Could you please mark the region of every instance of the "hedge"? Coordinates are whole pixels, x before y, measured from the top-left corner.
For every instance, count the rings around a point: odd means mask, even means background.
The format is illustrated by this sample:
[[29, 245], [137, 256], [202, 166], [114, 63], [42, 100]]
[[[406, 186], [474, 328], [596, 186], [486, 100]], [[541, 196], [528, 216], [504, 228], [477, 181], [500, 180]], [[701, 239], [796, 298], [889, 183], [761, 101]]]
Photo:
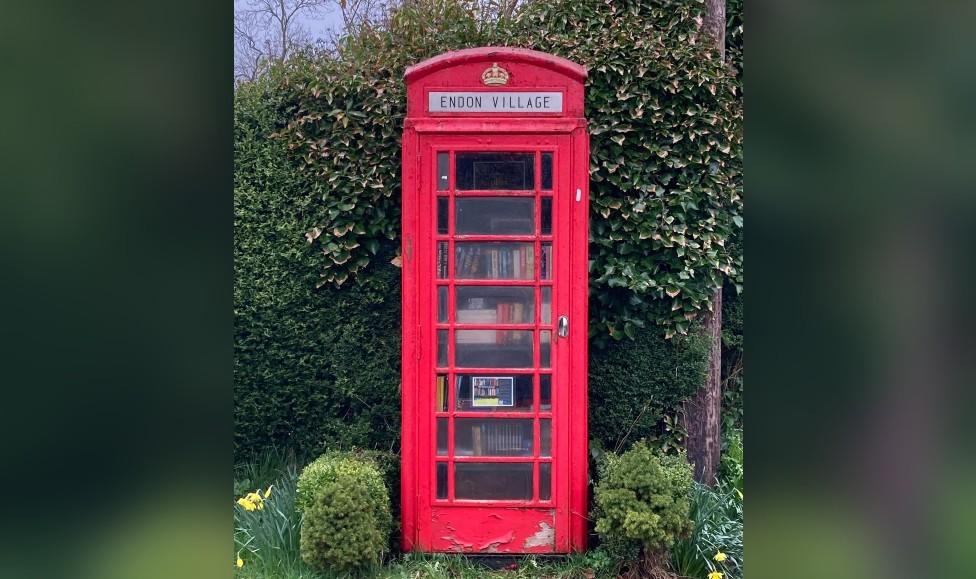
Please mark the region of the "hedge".
[[[235, 447], [238, 459], [275, 443], [304, 453], [353, 446], [397, 451], [399, 426], [399, 269], [391, 263], [399, 248], [399, 138], [404, 107], [402, 68], [449, 49], [491, 44], [532, 47], [565, 56], [589, 66], [587, 113], [592, 129], [591, 418], [592, 432], [608, 446], [626, 436], [652, 436], [656, 425], [700, 379], [701, 350], [693, 338], [665, 339], [692, 331], [713, 287], [727, 275], [738, 288], [741, 254], [724, 242], [741, 228], [740, 111], [734, 92], [736, 84], [693, 38], [701, 2], [566, 0], [532, 4], [512, 21], [480, 24], [462, 2], [410, 3], [383, 24], [345, 42], [338, 57], [304, 52], [255, 82], [241, 86], [235, 94]], [[637, 400], [653, 401], [633, 428]]]

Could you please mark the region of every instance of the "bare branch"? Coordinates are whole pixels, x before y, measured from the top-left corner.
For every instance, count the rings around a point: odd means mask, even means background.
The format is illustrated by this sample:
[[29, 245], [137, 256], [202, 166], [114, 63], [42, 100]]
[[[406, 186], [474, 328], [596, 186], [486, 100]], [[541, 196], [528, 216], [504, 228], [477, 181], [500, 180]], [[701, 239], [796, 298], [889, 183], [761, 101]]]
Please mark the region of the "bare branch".
[[312, 35], [302, 23], [304, 19], [325, 15], [337, 0], [239, 0], [235, 5], [235, 79], [253, 79], [270, 64], [284, 61], [299, 49], [312, 44]]

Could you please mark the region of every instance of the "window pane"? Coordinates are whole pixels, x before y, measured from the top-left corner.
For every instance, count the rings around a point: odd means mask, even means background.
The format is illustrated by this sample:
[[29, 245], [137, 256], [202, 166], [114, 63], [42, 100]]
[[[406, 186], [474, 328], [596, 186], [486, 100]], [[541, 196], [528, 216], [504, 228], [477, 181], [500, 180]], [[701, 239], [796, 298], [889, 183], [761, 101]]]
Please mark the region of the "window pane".
[[448, 493], [447, 488], [448, 486], [447, 463], [437, 463], [436, 470], [436, 495], [438, 499], [446, 499]]
[[551, 287], [543, 287], [541, 290], [541, 299], [542, 303], [541, 310], [541, 318], [540, 322], [543, 324], [551, 324]]
[[436, 266], [438, 279], [446, 279], [448, 275], [448, 244], [445, 240], [437, 243], [437, 257]]
[[447, 379], [446, 375], [440, 374], [436, 376], [435, 387], [435, 411], [442, 412], [446, 412], [448, 404]]
[[534, 190], [534, 153], [471, 152], [458, 152], [455, 159], [456, 169], [456, 181], [455, 185], [458, 190]]
[[448, 451], [448, 418], [436, 418], [436, 425], [437, 455], [442, 456], [446, 456]]
[[455, 463], [455, 498], [460, 499], [489, 500], [532, 500], [532, 463], [460, 463]]
[[540, 468], [539, 483], [539, 500], [551, 500], [551, 463], [540, 463], [539, 468]]
[[456, 366], [461, 367], [490, 368], [532, 368], [533, 347], [531, 330], [455, 330], [455, 348]]
[[448, 330], [437, 330], [437, 365], [440, 367], [446, 367], [448, 360]]
[[446, 197], [437, 197], [437, 228], [438, 234], [446, 235], [449, 231], [448, 215], [449, 201]]
[[[456, 376], [455, 383], [456, 410], [462, 411], [499, 412], [528, 412], [532, 410], [533, 393], [532, 376], [528, 374], [501, 376], [493, 376], [462, 374]], [[494, 398], [486, 396], [483, 386], [492, 380], [496, 389]], [[476, 383], [479, 387], [477, 396], [472, 386]]]
[[458, 418], [455, 422], [455, 456], [533, 456], [533, 440], [532, 419], [500, 419]]
[[548, 374], [540, 375], [540, 411], [551, 411], [551, 375]]
[[448, 189], [449, 185], [448, 176], [449, 178], [449, 154], [445, 152], [440, 152], [437, 156], [438, 171], [437, 176], [437, 189], [442, 191]]
[[541, 278], [543, 280], [551, 279], [552, 259], [552, 244], [548, 242], [541, 244], [540, 266]]
[[551, 420], [547, 419], [540, 419], [540, 456], [545, 457], [551, 457]]
[[534, 233], [534, 199], [514, 197], [460, 197], [455, 200], [455, 234], [481, 234], [504, 235], [523, 234], [530, 235]]
[[455, 277], [461, 279], [514, 279], [529, 280], [534, 278], [534, 254], [533, 243], [495, 242], [457, 242], [455, 246]]
[[550, 151], [546, 153], [542, 153], [541, 158], [541, 189], [547, 191], [552, 189], [552, 175], [553, 155]]
[[494, 286], [456, 286], [457, 307], [456, 312], [456, 322], [471, 324], [495, 324], [534, 323], [534, 291], [532, 287]]
[[551, 331], [546, 330], [540, 332], [540, 368], [550, 368], [551, 366], [550, 354], [551, 346], [550, 342], [551, 338]]
[[448, 288], [444, 286], [440, 286], [438, 289], [438, 323], [446, 323], [448, 320]]
[[552, 235], [552, 197], [541, 197], [540, 234], [543, 235]]

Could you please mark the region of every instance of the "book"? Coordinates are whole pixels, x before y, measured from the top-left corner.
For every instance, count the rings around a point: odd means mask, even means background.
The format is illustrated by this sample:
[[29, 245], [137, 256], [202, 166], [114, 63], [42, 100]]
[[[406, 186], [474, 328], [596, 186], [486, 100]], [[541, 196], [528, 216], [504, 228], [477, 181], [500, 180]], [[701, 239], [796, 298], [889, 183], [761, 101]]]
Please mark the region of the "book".
[[447, 410], [447, 395], [446, 391], [447, 383], [447, 377], [439, 374], [436, 379], [436, 411], [443, 412]]

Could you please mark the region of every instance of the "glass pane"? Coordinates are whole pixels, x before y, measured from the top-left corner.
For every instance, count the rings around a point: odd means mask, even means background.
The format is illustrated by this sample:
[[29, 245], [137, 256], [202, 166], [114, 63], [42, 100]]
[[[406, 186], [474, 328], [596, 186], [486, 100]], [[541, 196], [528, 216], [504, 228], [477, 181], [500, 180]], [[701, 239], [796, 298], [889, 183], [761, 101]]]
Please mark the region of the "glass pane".
[[438, 499], [446, 499], [448, 494], [447, 489], [448, 478], [447, 471], [447, 463], [437, 463], [436, 470], [436, 495]]
[[552, 235], [552, 197], [541, 197], [540, 235]]
[[449, 231], [448, 215], [449, 201], [446, 197], [437, 197], [437, 228], [438, 234], [446, 235]]
[[551, 368], [550, 353], [550, 349], [551, 331], [545, 330], [540, 332], [540, 368]]
[[455, 347], [456, 367], [492, 368], [531, 368], [533, 360], [532, 330], [455, 330]]
[[543, 287], [541, 290], [541, 299], [542, 303], [541, 310], [541, 324], [551, 324], [551, 287]]
[[458, 190], [534, 190], [534, 153], [470, 152], [457, 152], [455, 160], [456, 181], [455, 185]]
[[539, 468], [540, 468], [539, 481], [539, 500], [551, 500], [551, 463], [540, 463]]
[[552, 175], [553, 155], [550, 151], [546, 153], [542, 153], [541, 160], [541, 186], [542, 190], [552, 190]]
[[545, 374], [540, 376], [540, 411], [551, 411], [551, 375]]
[[436, 425], [437, 455], [442, 456], [446, 456], [448, 451], [448, 418], [436, 418]]
[[534, 254], [533, 243], [495, 242], [457, 242], [455, 246], [455, 277], [461, 279], [516, 279], [529, 280], [534, 278]]
[[455, 199], [455, 234], [511, 235], [518, 234], [530, 235], [534, 233], [534, 198], [514, 197], [463, 197]]
[[447, 260], [448, 248], [448, 244], [445, 240], [437, 243], [437, 260], [436, 264], [437, 270], [437, 279], [446, 279], [448, 272], [448, 264]]
[[[455, 387], [456, 409], [460, 411], [466, 411], [495, 412], [499, 411], [510, 412], [528, 412], [532, 410], [533, 392], [531, 374], [500, 376], [468, 375], [462, 374], [455, 377]], [[494, 387], [496, 391], [486, 390], [486, 386]], [[474, 383], [478, 385], [477, 393], [473, 387]]]
[[437, 330], [437, 365], [440, 367], [446, 367], [448, 359], [448, 330]]
[[472, 324], [495, 324], [534, 323], [534, 290], [530, 287], [498, 286], [456, 286], [456, 322]]
[[448, 288], [444, 286], [440, 286], [438, 289], [438, 323], [447, 323], [448, 319]]
[[436, 376], [435, 393], [436, 397], [435, 402], [435, 411], [442, 412], [446, 412], [448, 404], [447, 385], [447, 375], [440, 374]]
[[437, 155], [438, 172], [437, 173], [437, 189], [442, 191], [448, 189], [449, 185], [449, 154], [446, 152], [442, 152]]
[[545, 457], [551, 457], [551, 420], [547, 419], [540, 419], [540, 456]]
[[455, 424], [455, 456], [533, 456], [533, 440], [532, 419], [501, 419], [457, 418]]
[[546, 280], [551, 279], [552, 259], [552, 243], [546, 242], [541, 244], [540, 269], [542, 280]]
[[532, 463], [460, 463], [455, 463], [455, 498], [460, 499], [489, 500], [532, 500]]

